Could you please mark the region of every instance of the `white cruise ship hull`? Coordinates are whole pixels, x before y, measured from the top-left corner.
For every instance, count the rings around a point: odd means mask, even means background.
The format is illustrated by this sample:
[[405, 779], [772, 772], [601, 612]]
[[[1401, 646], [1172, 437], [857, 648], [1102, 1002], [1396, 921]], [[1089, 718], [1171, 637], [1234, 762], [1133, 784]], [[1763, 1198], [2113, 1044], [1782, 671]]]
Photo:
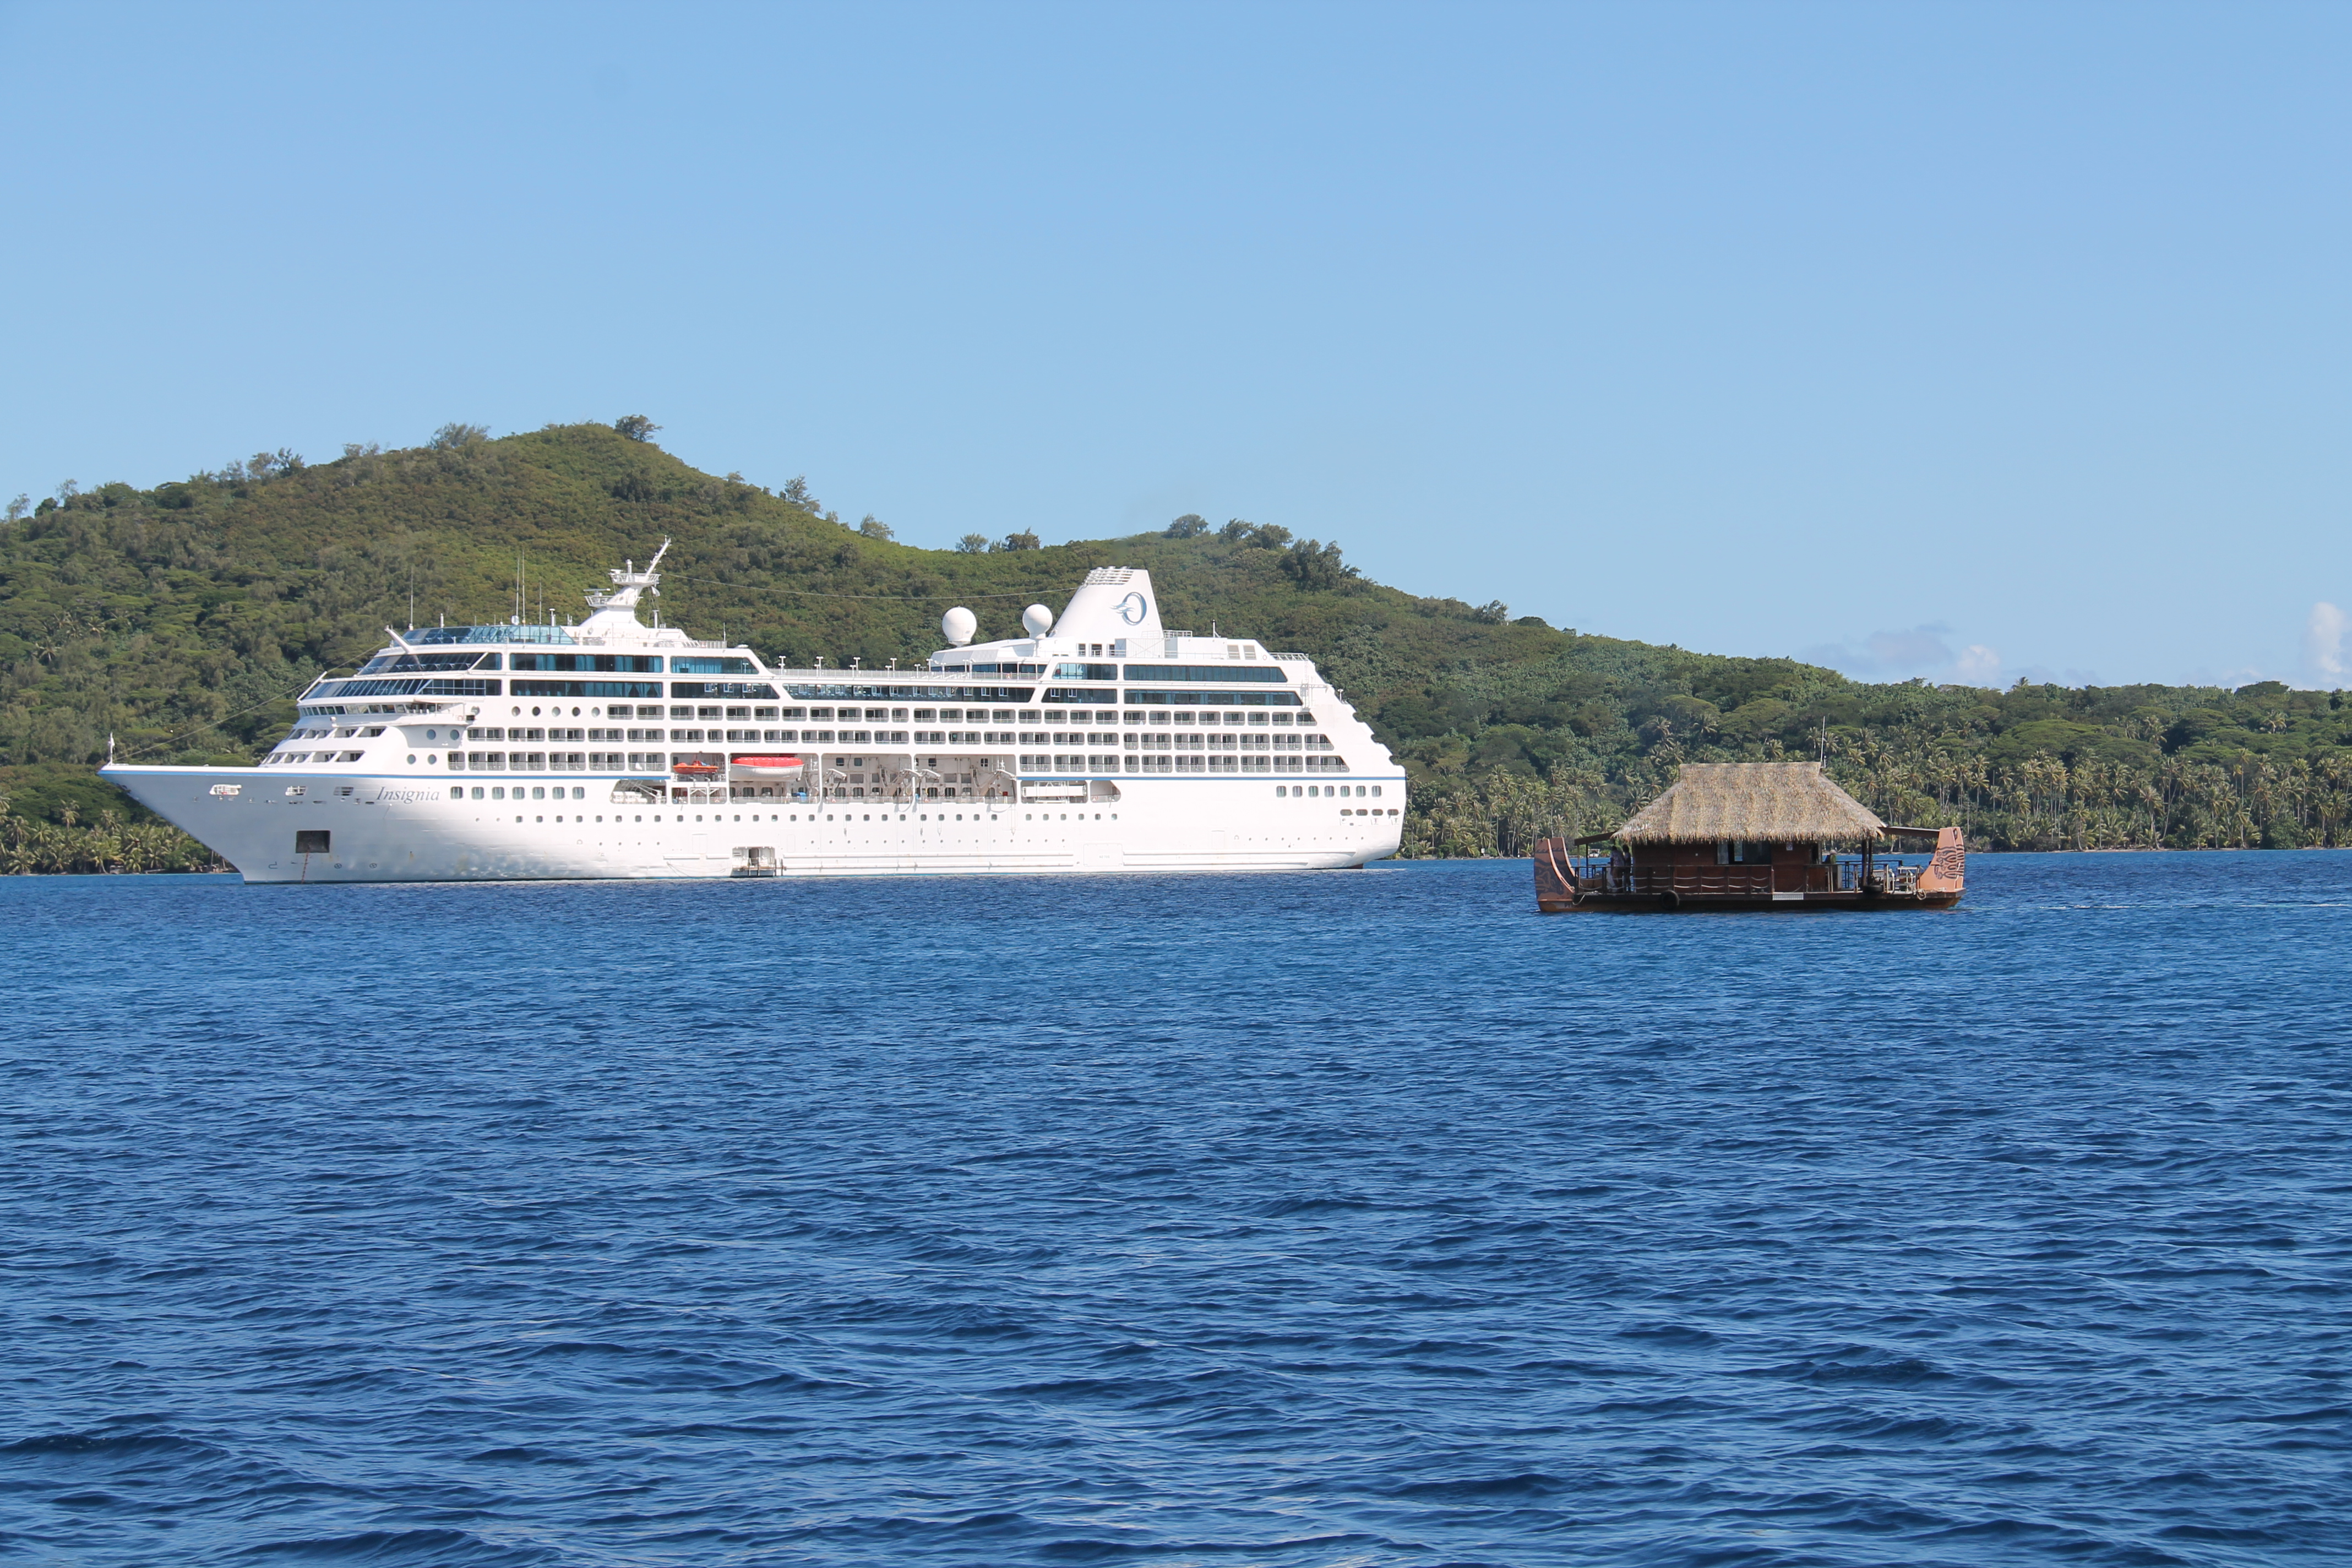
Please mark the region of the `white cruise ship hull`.
[[951, 644], [909, 669], [771, 666], [749, 647], [704, 642], [635, 617], [640, 596], [656, 591], [667, 542], [642, 572], [627, 563], [580, 625], [495, 624], [411, 629], [346, 676], [321, 675], [298, 698], [296, 724], [255, 768], [109, 764], [101, 774], [259, 883], [688, 878], [1289, 871], [1357, 867], [1399, 848], [1406, 783], [1402, 768], [1311, 661], [1241, 638], [1202, 637], [1160, 626], [1148, 572], [1093, 569], [1056, 621], [1043, 605], [1022, 611], [1023, 637], [973, 641], [976, 616], [958, 607], [941, 620]]
[[[1402, 816], [1328, 798], [1277, 797], [1268, 778], [1118, 778], [1116, 801], [716, 800], [706, 803], [614, 802], [614, 780], [582, 779], [588, 800], [556, 802], [452, 800], [438, 781], [284, 769], [110, 765], [101, 775], [220, 855], [252, 882], [291, 883], [686, 878], [1292, 871], [1354, 868], [1396, 852]], [[1402, 774], [1385, 780], [1401, 799]]]

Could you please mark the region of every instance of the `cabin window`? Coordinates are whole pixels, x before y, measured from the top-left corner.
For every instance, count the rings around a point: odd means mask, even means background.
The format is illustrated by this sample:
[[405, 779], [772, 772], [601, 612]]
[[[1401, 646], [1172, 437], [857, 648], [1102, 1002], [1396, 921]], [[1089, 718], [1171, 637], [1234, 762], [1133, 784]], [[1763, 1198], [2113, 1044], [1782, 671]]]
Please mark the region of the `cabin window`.
[[1772, 844], [1766, 842], [1732, 840], [1718, 842], [1717, 847], [1717, 864], [1769, 865], [1772, 860]]

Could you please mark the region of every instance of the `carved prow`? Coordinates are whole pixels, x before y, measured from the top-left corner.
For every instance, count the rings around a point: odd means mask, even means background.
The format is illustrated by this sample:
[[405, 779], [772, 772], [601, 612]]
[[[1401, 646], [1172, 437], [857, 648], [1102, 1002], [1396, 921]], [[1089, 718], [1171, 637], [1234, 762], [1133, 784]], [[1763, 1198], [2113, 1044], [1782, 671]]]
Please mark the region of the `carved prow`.
[[1921, 871], [1916, 885], [1921, 894], [1960, 894], [1964, 888], [1965, 851], [1961, 830], [1956, 826], [1945, 826], [1938, 831], [1936, 848], [1929, 865]]
[[1555, 912], [1574, 907], [1580, 888], [1573, 868], [1569, 842], [1564, 837], [1540, 839], [1535, 847], [1533, 858], [1537, 901], [1540, 912]]

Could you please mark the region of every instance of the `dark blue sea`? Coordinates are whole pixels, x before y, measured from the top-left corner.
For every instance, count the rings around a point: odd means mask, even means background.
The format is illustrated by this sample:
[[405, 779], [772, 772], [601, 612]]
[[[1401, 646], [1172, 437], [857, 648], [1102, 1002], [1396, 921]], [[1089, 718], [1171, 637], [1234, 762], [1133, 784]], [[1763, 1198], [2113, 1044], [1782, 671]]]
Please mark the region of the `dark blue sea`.
[[118, 1565], [1353, 1564], [2287, 1564], [2352, 1561], [2352, 854], [1974, 857], [1967, 901], [1954, 913], [1537, 917], [1527, 862], [1414, 864], [1304, 877], [249, 889], [228, 878], [3, 879], [0, 1562]]

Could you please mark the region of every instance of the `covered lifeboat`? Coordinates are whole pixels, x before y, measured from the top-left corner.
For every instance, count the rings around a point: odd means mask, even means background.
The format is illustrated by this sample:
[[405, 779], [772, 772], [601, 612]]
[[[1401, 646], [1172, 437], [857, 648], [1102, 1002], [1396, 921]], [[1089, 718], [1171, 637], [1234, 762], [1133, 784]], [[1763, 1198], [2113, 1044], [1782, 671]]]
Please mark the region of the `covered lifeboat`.
[[737, 778], [778, 778], [797, 776], [803, 773], [803, 761], [795, 755], [740, 755], [730, 757], [730, 773]]

